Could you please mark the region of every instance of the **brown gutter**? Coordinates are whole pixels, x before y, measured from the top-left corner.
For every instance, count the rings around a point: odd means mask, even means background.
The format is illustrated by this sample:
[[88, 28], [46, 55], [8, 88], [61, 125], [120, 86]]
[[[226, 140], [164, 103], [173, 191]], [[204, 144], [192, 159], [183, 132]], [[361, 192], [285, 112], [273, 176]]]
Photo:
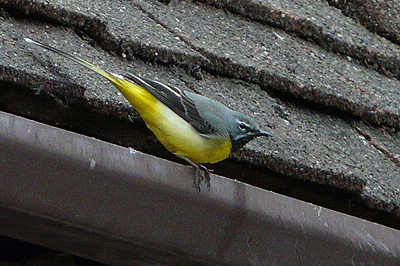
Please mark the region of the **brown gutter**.
[[316, 264], [363, 264], [398, 265], [400, 261], [400, 232], [389, 228], [274, 193], [219, 176], [212, 175], [210, 193], [204, 190], [199, 194], [193, 186], [191, 168], [108, 143], [9, 114], [0, 112], [0, 234], [86, 257], [100, 262], [116, 265], [148, 264], [156, 262], [168, 264], [238, 264], [242, 265], [293, 264], [301, 265]]

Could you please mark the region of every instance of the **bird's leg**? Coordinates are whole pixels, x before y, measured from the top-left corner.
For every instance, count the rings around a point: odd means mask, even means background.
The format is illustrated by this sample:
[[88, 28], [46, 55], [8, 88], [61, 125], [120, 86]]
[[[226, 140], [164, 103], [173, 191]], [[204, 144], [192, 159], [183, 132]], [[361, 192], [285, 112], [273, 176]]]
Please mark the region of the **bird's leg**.
[[201, 180], [203, 179], [201, 174], [200, 169], [196, 163], [194, 166], [193, 164], [194, 171], [195, 169], [194, 184], [195, 186], [198, 190], [199, 193], [201, 190]]
[[[204, 178], [207, 185], [208, 191], [210, 191], [210, 173], [213, 171], [200, 164], [196, 163], [185, 157], [180, 157], [183, 159], [187, 162], [194, 168], [195, 172], [194, 183], [199, 192], [201, 191], [201, 188], [200, 183]], [[202, 170], [204, 173], [204, 175], [201, 174]]]
[[[197, 164], [197, 165], [199, 169], [199, 173], [201, 169], [204, 173], [204, 178], [207, 185], [208, 191], [210, 191], [210, 173], [214, 171], [211, 169], [209, 169], [204, 166], [200, 164]], [[203, 178], [202, 176], [200, 180], [204, 179]]]

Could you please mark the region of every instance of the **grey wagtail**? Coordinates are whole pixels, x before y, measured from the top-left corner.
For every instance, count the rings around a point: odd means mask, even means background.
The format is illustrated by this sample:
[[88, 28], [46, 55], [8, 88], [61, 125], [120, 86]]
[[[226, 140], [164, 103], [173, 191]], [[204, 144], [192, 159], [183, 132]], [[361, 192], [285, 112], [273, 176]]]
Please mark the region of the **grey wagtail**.
[[[230, 109], [215, 100], [152, 80], [139, 77], [133, 74], [128, 73], [120, 75], [107, 72], [73, 55], [40, 42], [25, 37], [25, 41], [54, 52], [96, 72], [106, 78], [121, 92], [143, 119], [148, 128], [152, 131], [161, 143], [172, 153], [188, 162], [195, 170], [195, 185], [200, 191], [200, 182], [204, 177], [210, 189], [210, 171], [199, 163], [216, 163], [229, 157], [230, 153], [239, 149], [251, 140], [259, 136], [273, 136], [270, 132], [261, 131], [256, 121], [244, 114]], [[205, 175], [200, 175], [202, 170]]]

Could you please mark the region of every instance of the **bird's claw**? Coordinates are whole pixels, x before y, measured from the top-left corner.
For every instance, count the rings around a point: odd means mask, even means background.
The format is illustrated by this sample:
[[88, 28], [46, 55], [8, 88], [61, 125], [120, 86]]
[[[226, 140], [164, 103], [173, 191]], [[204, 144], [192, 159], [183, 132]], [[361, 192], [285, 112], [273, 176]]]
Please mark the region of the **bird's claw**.
[[195, 171], [194, 182], [194, 184], [198, 191], [199, 193], [201, 190], [201, 183], [204, 179], [207, 185], [208, 191], [210, 191], [210, 173], [214, 172], [213, 171], [212, 169], [209, 169], [202, 165], [198, 163], [196, 163], [185, 157], [181, 156], [178, 156], [181, 158], [186, 161], [192, 166]]
[[203, 166], [204, 165], [197, 164], [197, 166], [195, 169], [195, 174], [194, 183], [199, 193], [201, 190], [201, 183], [204, 179], [207, 186], [208, 191], [210, 191], [210, 173], [214, 171], [211, 168], [211, 170]]

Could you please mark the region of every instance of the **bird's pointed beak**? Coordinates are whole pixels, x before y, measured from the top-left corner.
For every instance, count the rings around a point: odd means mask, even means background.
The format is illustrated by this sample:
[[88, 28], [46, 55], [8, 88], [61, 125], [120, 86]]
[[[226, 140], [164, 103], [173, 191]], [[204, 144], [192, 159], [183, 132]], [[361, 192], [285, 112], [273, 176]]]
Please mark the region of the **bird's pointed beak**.
[[256, 137], [261, 136], [269, 137], [273, 137], [273, 134], [265, 131], [260, 130], [259, 132], [254, 133], [254, 134]]

